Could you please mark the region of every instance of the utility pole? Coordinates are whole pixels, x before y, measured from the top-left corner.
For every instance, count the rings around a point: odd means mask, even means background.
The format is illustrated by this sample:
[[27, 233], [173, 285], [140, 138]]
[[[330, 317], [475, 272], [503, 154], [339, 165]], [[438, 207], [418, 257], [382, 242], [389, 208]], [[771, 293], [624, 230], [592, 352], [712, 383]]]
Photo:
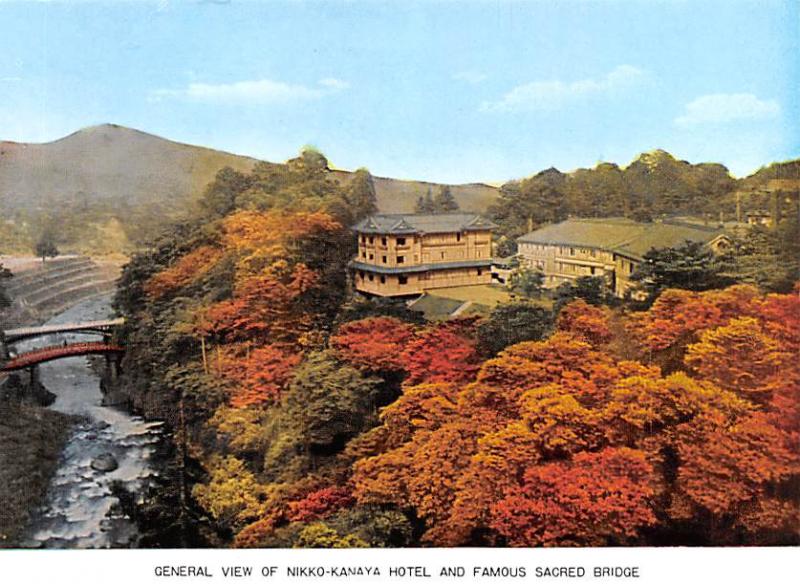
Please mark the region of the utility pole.
[[207, 375], [209, 372], [206, 346], [205, 339], [204, 335], [201, 339], [201, 346], [202, 358], [204, 373]]

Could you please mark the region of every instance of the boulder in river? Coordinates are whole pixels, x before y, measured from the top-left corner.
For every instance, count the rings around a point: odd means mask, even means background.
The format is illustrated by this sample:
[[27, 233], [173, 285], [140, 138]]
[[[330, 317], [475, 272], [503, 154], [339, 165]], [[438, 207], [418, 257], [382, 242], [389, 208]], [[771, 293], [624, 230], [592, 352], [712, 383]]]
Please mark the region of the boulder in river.
[[91, 468], [98, 471], [105, 472], [110, 472], [117, 469], [119, 465], [115, 457], [109, 453], [103, 453], [96, 457], [91, 463]]

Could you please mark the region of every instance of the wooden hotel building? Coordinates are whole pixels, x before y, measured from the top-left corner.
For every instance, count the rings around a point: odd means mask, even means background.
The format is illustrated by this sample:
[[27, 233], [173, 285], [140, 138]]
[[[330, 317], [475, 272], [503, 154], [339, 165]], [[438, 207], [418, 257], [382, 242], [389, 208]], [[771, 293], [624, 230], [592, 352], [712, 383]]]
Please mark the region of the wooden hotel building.
[[362, 220], [354, 228], [358, 238], [358, 255], [350, 264], [355, 287], [359, 292], [380, 296], [397, 296], [418, 295], [429, 289], [458, 286], [465, 286], [491, 283], [492, 245], [492, 230], [496, 225], [476, 214], [462, 213], [408, 214], [374, 215]]

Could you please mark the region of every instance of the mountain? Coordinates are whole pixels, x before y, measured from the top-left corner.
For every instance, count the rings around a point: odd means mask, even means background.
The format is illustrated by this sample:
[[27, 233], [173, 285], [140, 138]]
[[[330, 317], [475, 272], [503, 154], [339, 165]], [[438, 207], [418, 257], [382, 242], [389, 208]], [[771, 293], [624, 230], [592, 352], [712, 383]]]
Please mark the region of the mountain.
[[[60, 236], [66, 243], [63, 247], [82, 252], [126, 252], [156, 236], [165, 224], [184, 215], [219, 169], [228, 166], [240, 171], [248, 171], [256, 164], [256, 159], [202, 147], [178, 143], [136, 130], [116, 125], [107, 124], [83, 129], [56, 141], [42, 144], [0, 142], [0, 252], [30, 250], [32, 236], [47, 224], [57, 222]], [[431, 189], [436, 192], [440, 184], [376, 177], [374, 181], [380, 209], [385, 212], [412, 212], [417, 197]], [[464, 209], [482, 211], [497, 197], [498, 188], [483, 184], [451, 185], [454, 196]], [[351, 179], [349, 171], [332, 171], [342, 182]]]

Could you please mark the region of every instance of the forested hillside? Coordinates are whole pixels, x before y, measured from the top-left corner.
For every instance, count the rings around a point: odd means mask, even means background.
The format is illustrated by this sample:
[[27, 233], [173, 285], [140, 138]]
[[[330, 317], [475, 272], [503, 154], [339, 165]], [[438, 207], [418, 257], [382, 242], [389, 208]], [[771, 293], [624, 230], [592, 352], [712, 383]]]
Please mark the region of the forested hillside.
[[[127, 347], [121, 391], [143, 414], [168, 421], [175, 454], [161, 488], [136, 512], [142, 523], [158, 523], [160, 536], [143, 545], [205, 545], [315, 547], [498, 545], [525, 546], [579, 545], [798, 544], [800, 445], [799, 288], [788, 294], [770, 293], [748, 283], [725, 287], [732, 277], [689, 279], [690, 290], [672, 290], [674, 253], [653, 261], [652, 281], [661, 283], [649, 308], [636, 312], [605, 295], [595, 277], [559, 289], [552, 310], [524, 298], [497, 307], [489, 316], [426, 324], [400, 304], [358, 299], [347, 287], [344, 270], [355, 243], [347, 227], [376, 208], [375, 186], [368, 172], [360, 171], [346, 187], [331, 178], [323, 155], [309, 150], [285, 165], [256, 165], [251, 173], [223, 172], [205, 191], [197, 218], [176, 227], [126, 267], [115, 304], [128, 321], [122, 339]], [[698, 255], [701, 270], [720, 269]], [[558, 173], [549, 172], [540, 180], [560, 182]]]
[[499, 232], [501, 255], [513, 251], [516, 238], [545, 223], [563, 220], [568, 216], [591, 217], [622, 216], [645, 221], [664, 216], [690, 216], [715, 222], [720, 220], [731, 221], [736, 219], [736, 195], [738, 191], [743, 214], [751, 210], [769, 210], [769, 197], [764, 191], [770, 180], [779, 176], [794, 181], [795, 201], [789, 204], [791, 212], [797, 215], [797, 193], [800, 189], [800, 166], [797, 161], [773, 164], [744, 179], [735, 180], [724, 165], [708, 163], [693, 164], [676, 159], [665, 151], [657, 150], [641, 155], [625, 168], [612, 163], [600, 163], [593, 169], [579, 169], [566, 175], [553, 167], [520, 181], [510, 181], [501, 186], [499, 198], [488, 208], [488, 215], [501, 225]]

